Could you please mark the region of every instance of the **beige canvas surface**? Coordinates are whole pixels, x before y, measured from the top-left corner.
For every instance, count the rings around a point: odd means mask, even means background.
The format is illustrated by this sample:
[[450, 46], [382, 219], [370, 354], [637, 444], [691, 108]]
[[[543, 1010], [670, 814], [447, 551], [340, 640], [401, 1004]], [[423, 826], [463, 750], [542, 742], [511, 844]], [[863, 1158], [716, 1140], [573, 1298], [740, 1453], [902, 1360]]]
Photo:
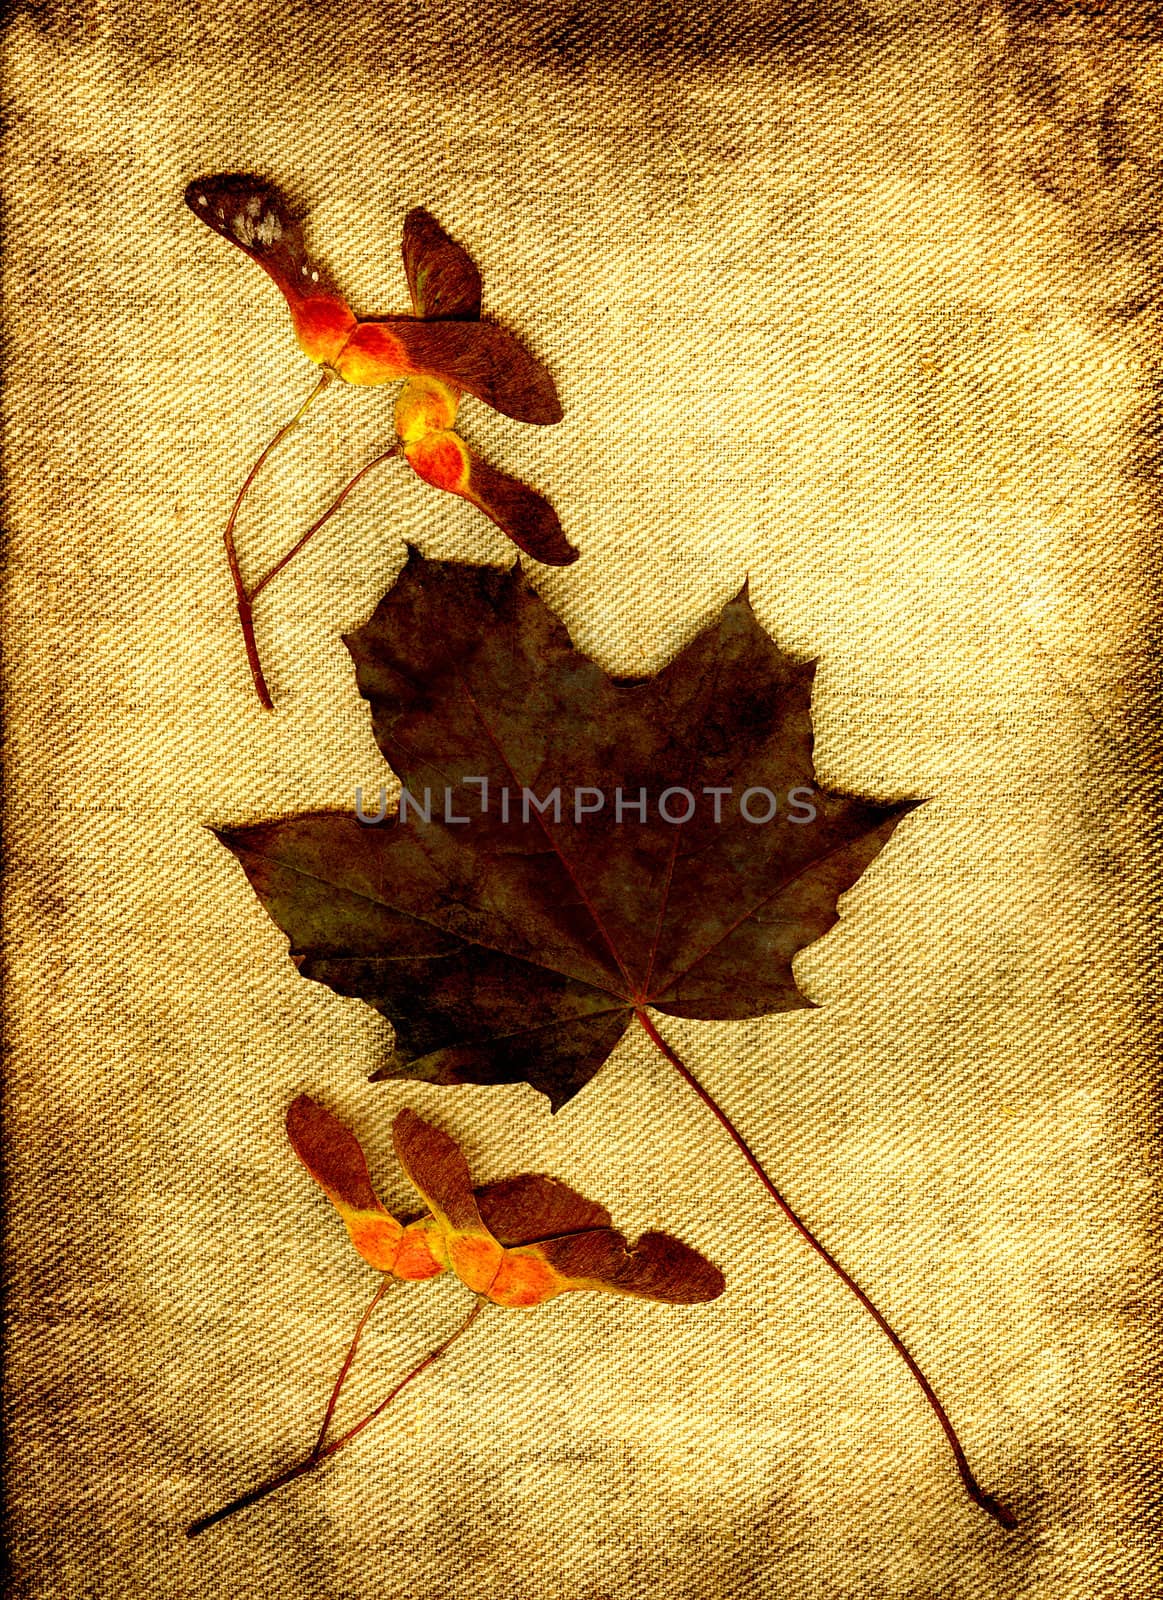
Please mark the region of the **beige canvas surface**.
[[[1153, 1071], [1144, 854], [1152, 757], [1146, 695], [1156, 574], [1160, 49], [1155, 6], [1092, 3], [555, 5], [48, 4], [15, 10], [7, 32], [7, 837], [8, 1518], [14, 1589], [23, 1600], [282, 1596], [286, 1600], [628, 1600], [628, 1596], [1143, 1600], [1152, 1593], [1148, 1092]], [[466, 403], [465, 434], [552, 497], [583, 559], [533, 578], [583, 648], [618, 673], [653, 672], [749, 577], [758, 616], [786, 649], [821, 660], [814, 708], [821, 780], [883, 799], [930, 796], [844, 904], [841, 925], [796, 963], [816, 1010], [740, 1024], [666, 1023], [666, 1034], [724, 1103], [793, 1201], [899, 1326], [946, 1402], [979, 1475], [1021, 1518], [1007, 1535], [964, 1499], [941, 1433], [888, 1342], [786, 1224], [667, 1063], [632, 1032], [597, 1079], [555, 1119], [532, 1090], [367, 1085], [391, 1035], [368, 1009], [297, 977], [280, 936], [207, 828], [351, 801], [385, 776], [339, 635], [366, 617], [415, 541], [427, 555], [507, 562], [511, 551], [487, 521], [394, 466], [371, 478], [262, 606], [258, 628], [279, 708], [266, 716], [252, 700], [219, 541], [225, 510], [250, 461], [313, 383], [273, 286], [180, 205], [191, 176], [239, 167], [264, 172], [311, 206], [309, 238], [361, 310], [406, 309], [397, 243], [405, 210], [426, 204], [483, 266], [486, 307], [550, 363], [567, 409], [560, 427], [535, 430]], [[533, 1313], [495, 1312], [327, 1470], [189, 1544], [183, 1526], [305, 1450], [372, 1277], [287, 1149], [281, 1119], [298, 1091], [320, 1097], [361, 1132], [387, 1203], [405, 1200], [388, 1124], [407, 1103], [458, 1135], [480, 1177], [544, 1169], [607, 1202], [620, 1226], [671, 1228], [723, 1265], [727, 1296], [690, 1310], [578, 1294]], [[257, 572], [390, 433], [392, 394], [334, 386], [264, 477], [239, 526], [245, 561]], [[355, 1417], [463, 1314], [463, 1290], [445, 1283], [392, 1290], [344, 1402]]]

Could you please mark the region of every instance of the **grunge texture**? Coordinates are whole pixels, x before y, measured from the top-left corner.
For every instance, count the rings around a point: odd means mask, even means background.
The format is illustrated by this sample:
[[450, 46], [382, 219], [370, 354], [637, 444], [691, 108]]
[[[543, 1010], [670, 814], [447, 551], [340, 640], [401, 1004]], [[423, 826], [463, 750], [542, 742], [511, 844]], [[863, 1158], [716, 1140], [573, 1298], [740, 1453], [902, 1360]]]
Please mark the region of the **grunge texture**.
[[[7, 1522], [19, 1600], [381, 1600], [753, 1600], [1106, 1600], [1151, 1596], [1150, 1275], [1148, 1116], [1159, 1016], [1148, 987], [1159, 530], [1163, 47], [1157, 6], [1128, 0], [838, 0], [301, 6], [43, 0], [10, 12], [5, 55], [6, 142]], [[473, 508], [432, 492], [396, 463], [368, 478], [311, 550], [265, 594], [258, 625], [278, 711], [253, 702], [219, 538], [234, 486], [313, 382], [272, 285], [181, 206], [190, 177], [239, 167], [264, 173], [309, 207], [310, 242], [361, 311], [406, 310], [399, 227], [410, 206], [426, 205], [482, 265], [485, 307], [551, 366], [567, 412], [556, 429], [519, 428], [466, 401], [464, 435], [551, 498], [582, 560], [532, 578], [583, 650], [620, 675], [653, 673], [749, 579], [758, 618], [787, 651], [820, 661], [814, 705], [820, 782], [882, 801], [929, 795], [795, 969], [816, 1009], [747, 1022], [666, 1026], [817, 1233], [878, 1299], [934, 1380], [983, 1482], [1022, 1518], [1008, 1536], [964, 1500], [938, 1428], [887, 1341], [777, 1214], [714, 1124], [643, 1037], [628, 1035], [607, 1068], [554, 1119], [533, 1090], [367, 1083], [391, 1037], [368, 1008], [301, 981], [237, 868], [208, 832], [376, 793], [383, 772], [340, 636], [365, 620], [415, 542], [428, 556], [508, 562], [508, 545]], [[359, 1129], [387, 1204], [403, 1202], [389, 1125], [404, 1104], [453, 1133], [482, 1179], [542, 1170], [605, 1200], [619, 1229], [675, 1231], [727, 1271], [726, 1296], [693, 1308], [567, 1295], [534, 1318], [497, 1310], [326, 1471], [188, 1545], [183, 1526], [305, 1449], [370, 1282], [285, 1143], [283, 1114], [306, 1091]], [[298, 533], [390, 430], [392, 392], [330, 389], [261, 482], [238, 533], [250, 572]], [[463, 1314], [454, 1284], [388, 1295], [351, 1385], [355, 1416]]]

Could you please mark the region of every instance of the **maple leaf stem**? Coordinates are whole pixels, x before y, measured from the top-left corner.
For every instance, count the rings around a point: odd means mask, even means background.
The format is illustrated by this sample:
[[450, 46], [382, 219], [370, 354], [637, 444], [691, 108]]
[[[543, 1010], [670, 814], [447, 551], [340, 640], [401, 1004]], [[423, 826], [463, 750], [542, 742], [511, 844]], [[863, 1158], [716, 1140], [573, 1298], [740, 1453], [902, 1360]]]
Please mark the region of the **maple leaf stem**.
[[249, 592], [249, 599], [252, 603], [269, 583], [285, 569], [315, 535], [340, 508], [349, 495], [367, 474], [379, 465], [400, 455], [401, 447], [398, 443], [374, 458], [351, 478], [322, 515], [252, 588]]
[[952, 1451], [963, 1486], [973, 1502], [1008, 1530], [1017, 1526], [1017, 1519], [1008, 1508], [981, 1488], [973, 1474], [962, 1446], [950, 1419], [921, 1368], [903, 1341], [866, 1293], [810, 1230], [779, 1191], [756, 1156], [726, 1113], [664, 1038], [643, 1009], [638, 1008], [635, 1014], [648, 1036], [723, 1127], [772, 1198], [799, 1233], [855, 1296], [891, 1342], [915, 1379], [942, 1428]]
[[234, 535], [235, 527], [242, 503], [266, 461], [278, 446], [297, 426], [306, 412], [331, 381], [332, 373], [324, 372], [309, 395], [292, 418], [278, 430], [254, 462], [235, 499], [222, 536], [237, 602], [240, 624], [255, 690], [264, 709], [273, 710], [273, 704], [261, 665], [253, 628], [252, 594], [248, 593], [241, 572]]
[[358, 1323], [350, 1343], [327, 1405], [315, 1446], [311, 1456], [318, 1457], [324, 1446], [328, 1430], [342, 1390], [358, 1349], [364, 1330], [384, 1295], [395, 1280], [391, 1275], [385, 1275]]
[[[224, 1507], [192, 1522], [186, 1530], [187, 1538], [194, 1538], [220, 1522], [265, 1498], [279, 1489], [316, 1469], [328, 1458], [344, 1447], [375, 1421], [409, 1384], [440, 1359], [474, 1322], [487, 1302], [479, 1297], [469, 1314], [445, 1340], [418, 1363], [409, 1372], [372, 1411], [335, 1440], [321, 1448], [317, 1445], [307, 1457], [233, 1500]], [[376, 1302], [372, 1302], [357, 1332], [357, 1339]]]

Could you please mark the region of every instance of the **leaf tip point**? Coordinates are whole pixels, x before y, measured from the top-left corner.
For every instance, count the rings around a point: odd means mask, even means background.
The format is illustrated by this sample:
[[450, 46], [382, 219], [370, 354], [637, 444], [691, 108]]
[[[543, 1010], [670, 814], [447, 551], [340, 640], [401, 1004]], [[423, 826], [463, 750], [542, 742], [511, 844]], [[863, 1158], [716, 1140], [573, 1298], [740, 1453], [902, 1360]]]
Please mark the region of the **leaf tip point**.
[[370, 1083], [379, 1083], [393, 1080], [395, 1075], [391, 1070], [389, 1066], [385, 1065], [378, 1068], [369, 1075], [366, 1081]]
[[898, 820], [903, 820], [907, 816], [920, 809], [932, 803], [936, 797], [929, 796], [903, 800], [895, 808], [898, 814]]

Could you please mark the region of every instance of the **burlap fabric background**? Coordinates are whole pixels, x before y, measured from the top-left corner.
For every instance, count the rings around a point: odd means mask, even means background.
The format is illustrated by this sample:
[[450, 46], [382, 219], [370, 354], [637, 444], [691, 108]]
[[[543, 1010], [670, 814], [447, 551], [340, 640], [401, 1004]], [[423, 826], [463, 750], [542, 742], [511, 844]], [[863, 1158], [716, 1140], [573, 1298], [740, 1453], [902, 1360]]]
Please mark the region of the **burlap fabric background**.
[[[8, 33], [8, 839], [9, 1523], [18, 1596], [621, 1600], [625, 1597], [1142, 1597], [1150, 1594], [1146, 1128], [1151, 1023], [1137, 875], [1156, 527], [1160, 75], [1156, 5], [866, 2], [514, 6], [490, 3], [305, 7], [47, 2], [16, 12]], [[266, 172], [312, 206], [311, 236], [359, 308], [404, 309], [398, 230], [406, 207], [428, 204], [484, 266], [487, 307], [551, 362], [568, 416], [541, 431], [465, 406], [468, 436], [552, 495], [584, 559], [535, 580], [584, 648], [621, 673], [656, 669], [750, 575], [759, 616], [788, 649], [822, 658], [815, 706], [822, 780], [880, 797], [931, 796], [845, 904], [842, 925], [797, 964], [817, 1011], [745, 1024], [666, 1027], [815, 1226], [889, 1312], [939, 1387], [982, 1479], [1023, 1518], [1008, 1536], [964, 1500], [942, 1437], [902, 1365], [864, 1313], [792, 1233], [675, 1074], [635, 1035], [557, 1120], [531, 1091], [367, 1086], [389, 1035], [366, 1008], [301, 980], [237, 868], [203, 828], [351, 800], [383, 774], [339, 633], [364, 618], [401, 564], [405, 535], [431, 555], [508, 560], [489, 523], [394, 467], [371, 479], [264, 606], [259, 628], [279, 706], [267, 717], [252, 700], [218, 539], [225, 510], [251, 458], [313, 382], [272, 286], [179, 205], [191, 175], [240, 166]], [[727, 1297], [689, 1311], [576, 1295], [533, 1314], [495, 1313], [327, 1471], [189, 1545], [183, 1525], [304, 1450], [371, 1279], [286, 1147], [281, 1118], [306, 1089], [360, 1128], [388, 1203], [405, 1199], [387, 1128], [405, 1102], [455, 1131], [482, 1177], [546, 1169], [608, 1202], [621, 1226], [675, 1229], [729, 1271]], [[253, 499], [240, 536], [252, 572], [297, 532], [390, 429], [392, 394], [333, 388]], [[369, 1339], [348, 1404], [353, 1417], [462, 1315], [464, 1291], [446, 1283], [393, 1290]]]

